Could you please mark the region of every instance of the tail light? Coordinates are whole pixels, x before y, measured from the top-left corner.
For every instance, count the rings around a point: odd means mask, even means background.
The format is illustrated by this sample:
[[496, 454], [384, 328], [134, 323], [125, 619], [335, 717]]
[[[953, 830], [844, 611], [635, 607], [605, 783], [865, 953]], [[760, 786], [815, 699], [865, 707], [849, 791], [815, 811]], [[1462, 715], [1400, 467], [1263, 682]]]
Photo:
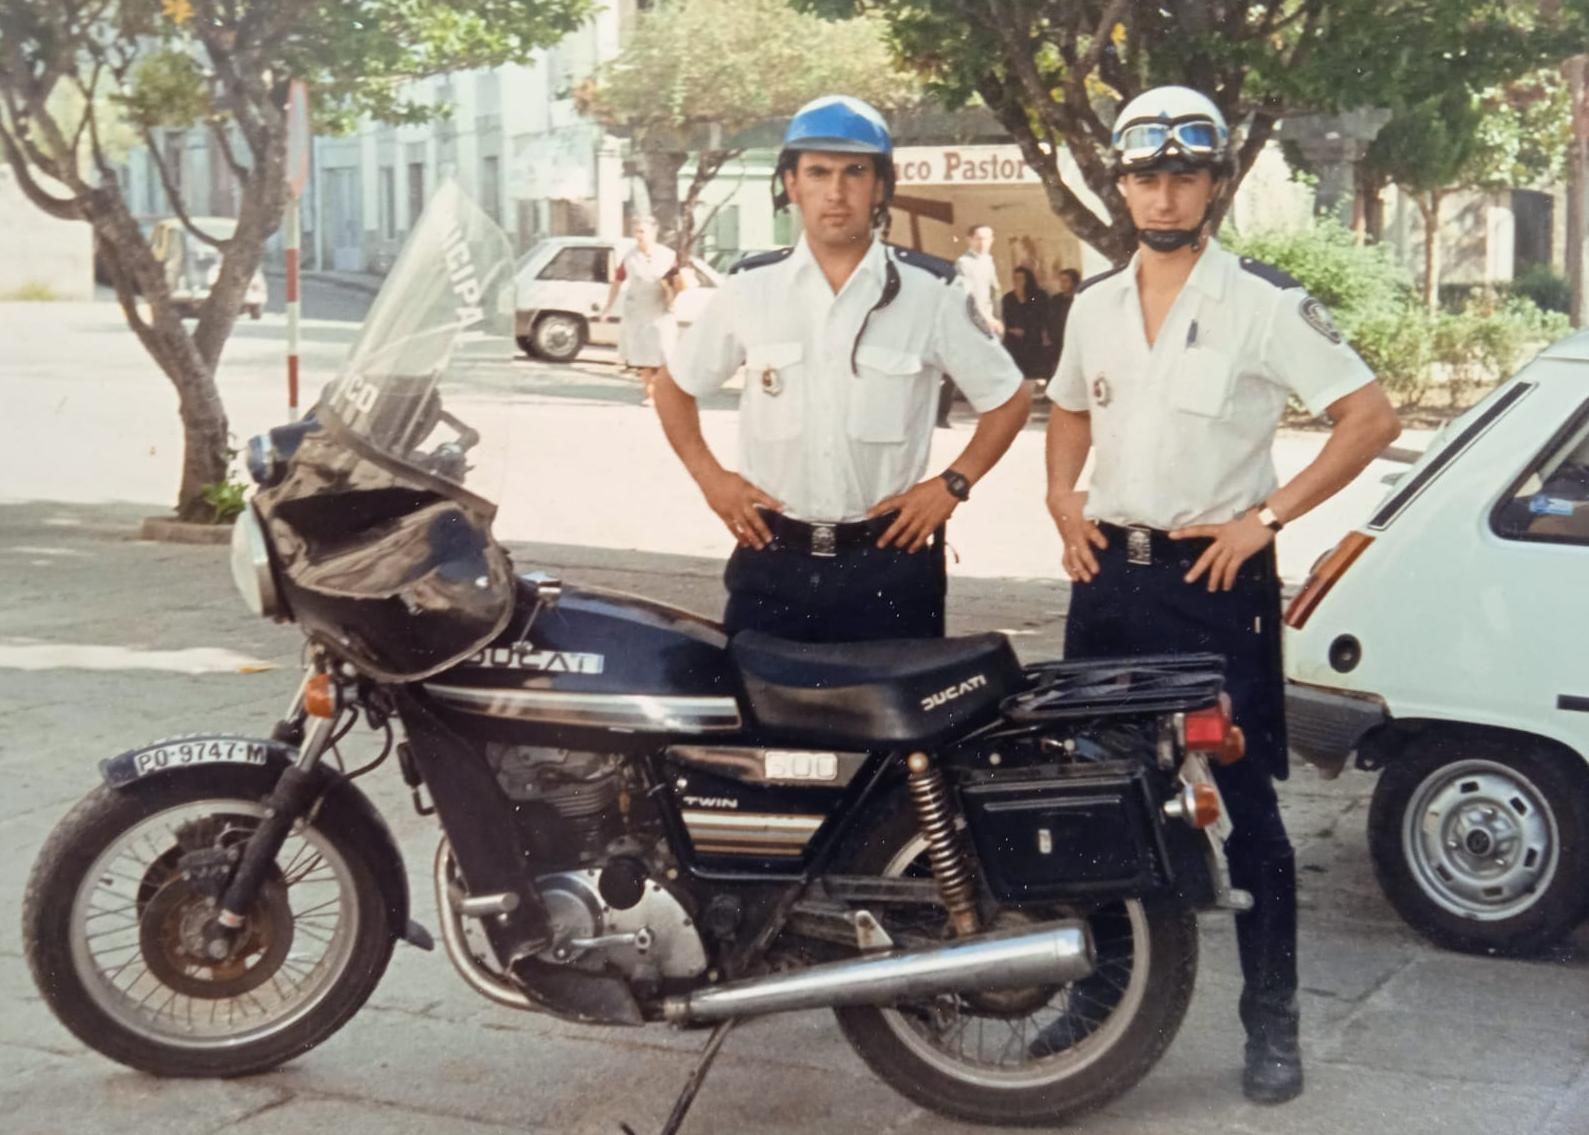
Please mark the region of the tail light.
[[1373, 541], [1373, 537], [1355, 531], [1347, 534], [1323, 559], [1310, 574], [1303, 587], [1286, 608], [1284, 623], [1293, 629], [1300, 630], [1329, 591]]
[[1204, 754], [1218, 764], [1229, 765], [1241, 759], [1245, 753], [1245, 739], [1243, 731], [1232, 722], [1229, 695], [1222, 692], [1216, 705], [1184, 714], [1182, 732], [1185, 748], [1188, 752]]

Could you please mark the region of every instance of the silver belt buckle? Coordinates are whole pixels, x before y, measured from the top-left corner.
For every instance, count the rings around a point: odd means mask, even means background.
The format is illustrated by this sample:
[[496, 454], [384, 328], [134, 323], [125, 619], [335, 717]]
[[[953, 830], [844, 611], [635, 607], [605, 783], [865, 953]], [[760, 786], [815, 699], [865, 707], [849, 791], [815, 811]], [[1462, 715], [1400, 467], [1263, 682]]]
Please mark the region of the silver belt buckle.
[[811, 554], [815, 556], [830, 557], [836, 556], [837, 549], [836, 526], [832, 524], [812, 524], [811, 529]]
[[1152, 552], [1151, 533], [1149, 529], [1138, 527], [1128, 527], [1126, 537], [1127, 562], [1132, 565], [1147, 566], [1152, 564]]

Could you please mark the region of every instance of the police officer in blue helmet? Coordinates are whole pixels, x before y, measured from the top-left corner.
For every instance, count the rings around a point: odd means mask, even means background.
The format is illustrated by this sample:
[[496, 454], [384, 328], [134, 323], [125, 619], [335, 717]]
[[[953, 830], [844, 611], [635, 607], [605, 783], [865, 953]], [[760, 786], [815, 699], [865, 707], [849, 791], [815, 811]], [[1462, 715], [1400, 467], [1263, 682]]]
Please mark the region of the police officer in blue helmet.
[[[1029, 396], [1020, 372], [961, 289], [948, 286], [954, 272], [947, 262], [885, 244], [880, 236], [895, 186], [892, 138], [881, 114], [861, 100], [836, 94], [807, 103], [789, 123], [774, 176], [774, 204], [797, 209], [804, 229], [795, 246], [738, 263], [701, 318], [681, 338], [657, 384], [655, 402], [667, 439], [737, 544], [725, 571], [727, 632], [757, 631], [810, 643], [940, 636], [944, 633], [944, 523], [1009, 446], [1029, 416]], [[929, 470], [938, 386], [949, 372], [981, 416], [970, 440], [946, 467]], [[737, 469], [725, 468], [703, 438], [697, 402], [743, 371]]]

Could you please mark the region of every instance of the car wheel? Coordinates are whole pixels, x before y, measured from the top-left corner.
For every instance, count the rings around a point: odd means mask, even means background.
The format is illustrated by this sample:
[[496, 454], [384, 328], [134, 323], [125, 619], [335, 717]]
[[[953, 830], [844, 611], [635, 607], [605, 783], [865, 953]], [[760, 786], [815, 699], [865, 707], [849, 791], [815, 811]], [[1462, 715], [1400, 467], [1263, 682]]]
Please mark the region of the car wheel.
[[1377, 786], [1369, 814], [1369, 841], [1377, 878], [1388, 900], [1412, 927], [1439, 945], [1462, 952], [1516, 955], [1535, 954], [1563, 936], [1583, 917], [1589, 884], [1589, 779], [1580, 759], [1522, 739], [1506, 740], [1491, 736], [1446, 734], [1418, 740], [1388, 763]]
[[536, 350], [533, 338], [529, 336], [516, 336], [515, 341], [522, 352], [533, 359], [536, 355]]
[[584, 346], [587, 333], [585, 323], [575, 315], [554, 312], [543, 315], [536, 322], [531, 337], [534, 353], [549, 361], [566, 362], [573, 360]]

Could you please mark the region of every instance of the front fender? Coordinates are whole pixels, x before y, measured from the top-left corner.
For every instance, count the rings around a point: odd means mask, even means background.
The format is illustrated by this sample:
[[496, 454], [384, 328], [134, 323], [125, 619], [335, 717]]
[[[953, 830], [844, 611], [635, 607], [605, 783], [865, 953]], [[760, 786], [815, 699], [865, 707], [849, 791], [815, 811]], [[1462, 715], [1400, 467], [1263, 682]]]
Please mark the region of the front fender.
[[[196, 734], [167, 739], [102, 760], [98, 768], [106, 786], [123, 792], [147, 778], [173, 775], [217, 765], [238, 765], [278, 773], [293, 764], [298, 755], [297, 747], [278, 741], [227, 734]], [[332, 816], [348, 837], [365, 840], [375, 853], [370, 858], [393, 926], [403, 928], [400, 936], [411, 944], [430, 951], [434, 944], [430, 934], [410, 917], [410, 897], [401, 852], [386, 822], [364, 793], [338, 773], [322, 765], [315, 770], [324, 784], [322, 817]]]

